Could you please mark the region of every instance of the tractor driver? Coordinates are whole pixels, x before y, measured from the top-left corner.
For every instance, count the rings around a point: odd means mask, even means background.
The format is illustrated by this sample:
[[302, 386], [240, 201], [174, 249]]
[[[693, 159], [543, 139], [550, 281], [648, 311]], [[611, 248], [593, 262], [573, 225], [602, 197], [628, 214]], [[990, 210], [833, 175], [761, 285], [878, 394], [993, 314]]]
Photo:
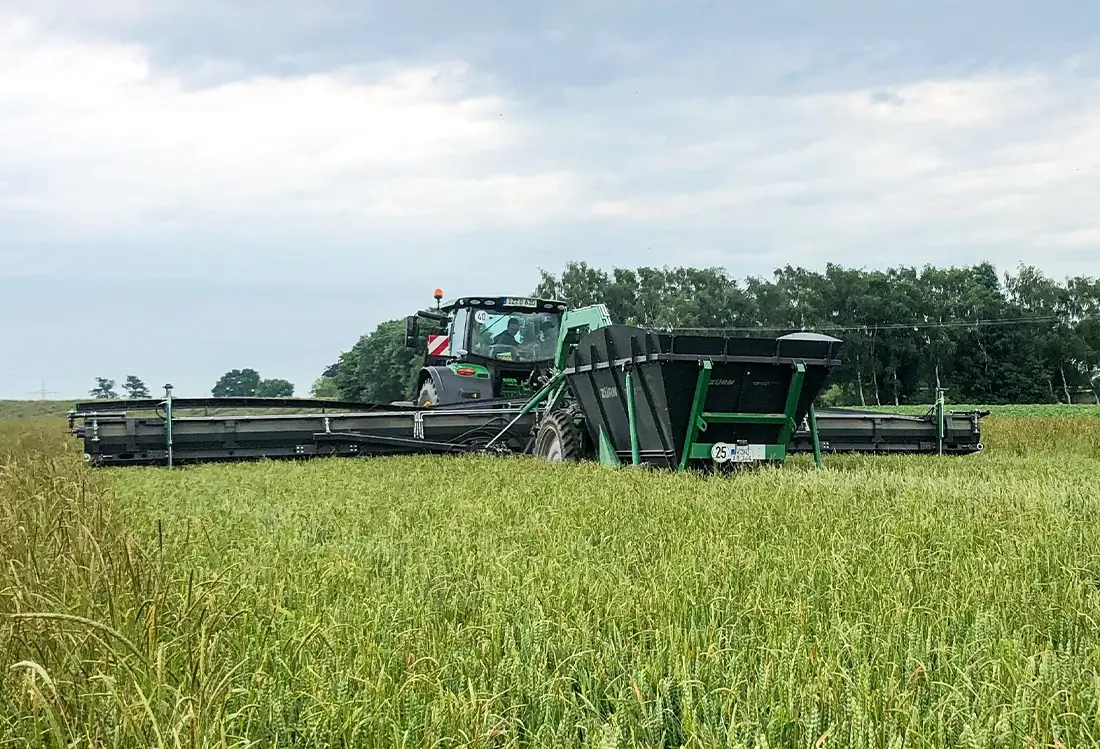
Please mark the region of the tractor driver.
[[495, 337], [493, 341], [493, 345], [506, 345], [518, 347], [520, 345], [515, 335], [519, 332], [521, 325], [519, 318], [512, 317], [509, 320], [507, 329]]

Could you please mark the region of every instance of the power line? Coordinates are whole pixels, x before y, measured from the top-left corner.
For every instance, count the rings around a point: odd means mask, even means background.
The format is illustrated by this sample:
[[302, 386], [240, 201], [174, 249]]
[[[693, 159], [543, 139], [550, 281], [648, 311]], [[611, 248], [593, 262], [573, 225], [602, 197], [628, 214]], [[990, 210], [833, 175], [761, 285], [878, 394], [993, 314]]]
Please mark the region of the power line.
[[688, 327], [674, 326], [674, 330], [684, 332], [782, 332], [796, 329], [811, 330], [817, 332], [834, 332], [902, 330], [996, 327], [1008, 327], [1016, 325], [1044, 324], [1062, 322], [1079, 322], [1100, 320], [1100, 316], [1084, 316], [1072, 321], [1063, 316], [1051, 315], [1026, 318], [1010, 318], [942, 321], [919, 321], [892, 323], [864, 323], [841, 325], [831, 324], [809, 325], [722, 327]]
[[41, 381], [41, 386], [39, 390], [29, 392], [28, 395], [38, 395], [40, 400], [45, 400], [47, 395], [56, 395], [60, 393], [57, 391], [47, 390], [45, 386], [45, 381], [44, 377]]

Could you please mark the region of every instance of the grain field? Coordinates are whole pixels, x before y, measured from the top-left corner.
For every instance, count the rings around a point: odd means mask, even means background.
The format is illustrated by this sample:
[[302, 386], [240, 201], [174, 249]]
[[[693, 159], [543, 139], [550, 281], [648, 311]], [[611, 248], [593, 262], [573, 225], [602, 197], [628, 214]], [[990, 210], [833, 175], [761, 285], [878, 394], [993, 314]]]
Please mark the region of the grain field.
[[1100, 419], [1018, 416], [989, 420], [986, 453], [971, 457], [831, 457], [821, 472], [806, 458], [727, 479], [542, 463], [520, 458], [414, 458], [89, 470], [57, 421], [22, 420], [0, 425], [0, 532], [5, 578], [0, 587], [0, 745], [23, 747], [883, 747], [1084, 747], [1100, 743]]

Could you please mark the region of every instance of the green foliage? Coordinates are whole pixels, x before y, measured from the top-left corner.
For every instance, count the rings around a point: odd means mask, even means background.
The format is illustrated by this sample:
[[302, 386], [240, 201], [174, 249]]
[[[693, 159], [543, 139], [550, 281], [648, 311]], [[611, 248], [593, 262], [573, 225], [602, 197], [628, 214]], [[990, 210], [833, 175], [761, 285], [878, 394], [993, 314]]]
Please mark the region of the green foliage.
[[559, 276], [543, 270], [536, 294], [563, 298], [574, 306], [604, 302], [616, 321], [657, 328], [719, 329], [746, 334], [776, 335], [805, 328], [830, 333], [844, 341], [843, 364], [833, 375], [825, 399], [838, 405], [877, 405], [933, 402], [937, 386], [947, 388], [954, 398], [985, 403], [1048, 403], [1100, 398], [1100, 280], [1073, 277], [1060, 285], [1029, 266], [1000, 278], [992, 264], [945, 268], [894, 268], [884, 271], [865, 271], [828, 264], [823, 273], [789, 266], [776, 270], [770, 280], [750, 276], [741, 283], [719, 268], [651, 268], [599, 270], [582, 263], [570, 263]]
[[74, 405], [74, 400], [0, 400], [0, 421], [17, 419], [24, 420], [31, 419], [38, 420], [49, 417], [63, 418]]
[[289, 397], [293, 395], [295, 387], [292, 383], [284, 379], [276, 378], [270, 379], [261, 379], [257, 385], [256, 390], [256, 395], [260, 397]]
[[339, 386], [333, 376], [325, 376], [323, 375], [315, 380], [311, 388], [310, 393], [312, 397], [322, 399], [337, 399], [341, 397]]
[[[99, 399], [114, 399], [119, 397], [116, 388], [116, 380], [96, 376], [96, 386], [88, 392], [93, 397]], [[149, 398], [148, 388], [142, 380], [135, 375], [128, 375], [122, 387], [130, 398]]]
[[[1076, 420], [1100, 418], [1100, 405], [1078, 404], [1003, 404], [991, 405], [956, 403], [947, 402], [947, 411], [965, 412], [970, 411], [986, 411], [990, 414], [982, 421], [983, 427], [991, 421], [1001, 418], [1020, 419], [1040, 419], [1051, 425], [1054, 419], [1064, 420], [1068, 432], [1074, 430]], [[926, 405], [878, 406], [868, 406], [865, 410], [900, 414], [919, 415], [929, 413], [931, 406]]]
[[362, 336], [352, 348], [341, 355], [334, 377], [341, 399], [383, 403], [413, 398], [416, 377], [424, 358], [424, 349], [406, 347], [404, 318], [381, 323], [370, 335]]
[[222, 376], [211, 391], [214, 397], [291, 397], [294, 392], [294, 385], [285, 379], [277, 378], [263, 379], [255, 369], [246, 368], [231, 370]]
[[150, 398], [149, 390], [143, 381], [135, 375], [128, 375], [122, 387], [127, 391], [127, 396], [134, 399], [141, 398]]
[[117, 393], [114, 389], [116, 384], [115, 380], [102, 377], [96, 377], [96, 386], [88, 392], [95, 399], [113, 399], [118, 397]]
[[972, 458], [830, 456], [827, 471], [814, 471], [805, 460], [724, 479], [479, 456], [197, 466], [187, 470], [88, 471], [61, 428], [0, 427], [0, 548], [8, 577], [0, 590], [0, 736], [13, 747], [555, 746], [829, 747], [1096, 746], [1100, 740], [1095, 624], [1100, 618], [1097, 584], [1100, 421], [996, 420], [990, 424], [987, 452]]
[[261, 378], [258, 372], [250, 367], [243, 369], [234, 369], [226, 373], [220, 378], [211, 391], [214, 397], [250, 397], [256, 395]]

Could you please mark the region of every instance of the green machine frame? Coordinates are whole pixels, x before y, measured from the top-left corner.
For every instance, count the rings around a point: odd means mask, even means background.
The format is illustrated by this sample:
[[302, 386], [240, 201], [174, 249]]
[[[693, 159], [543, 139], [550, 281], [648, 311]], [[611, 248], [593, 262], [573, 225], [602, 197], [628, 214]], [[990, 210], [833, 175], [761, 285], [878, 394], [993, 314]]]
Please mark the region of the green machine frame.
[[[705, 411], [714, 362], [703, 356], [695, 386], [684, 447], [677, 466], [677, 470], [687, 470], [692, 460], [713, 458], [714, 443], [699, 441], [699, 435], [706, 432], [709, 423], [725, 423], [781, 426], [776, 444], [764, 444], [763, 455], [744, 462], [783, 462], [788, 456], [788, 447], [798, 427], [795, 416], [802, 393], [806, 370], [804, 363], [795, 362], [783, 413], [719, 412]], [[568, 357], [579, 339], [593, 331], [613, 324], [606, 306], [598, 304], [567, 311], [563, 316], [553, 375], [525, 404], [510, 426], [544, 403], [542, 413], [553, 411], [568, 390], [566, 379]], [[642, 465], [634, 387], [636, 363], [624, 364], [624, 391], [630, 441], [631, 465]], [[602, 426], [597, 431], [596, 457], [603, 466], [616, 467], [623, 464]], [[824, 467], [814, 405], [810, 402], [807, 418], [815, 464], [819, 469]], [[490, 448], [495, 440], [489, 441]]]
[[[686, 471], [692, 460], [713, 458], [714, 443], [698, 441], [700, 434], [706, 432], [709, 423], [757, 424], [782, 426], [776, 444], [765, 444], [762, 458], [742, 462], [755, 462], [759, 460], [782, 463], [788, 455], [788, 446], [797, 428], [795, 416], [805, 377], [805, 364], [795, 363], [783, 413], [709, 412], [704, 410], [714, 364], [710, 360], [703, 359], [695, 387], [685, 442], [678, 468]], [[631, 464], [641, 465], [637, 427], [637, 416], [633, 385], [633, 373], [628, 369], [625, 373], [625, 392], [631, 447]], [[808, 426], [812, 441], [815, 466], [820, 469], [824, 466], [814, 404], [810, 402], [808, 414]], [[599, 463], [609, 466], [618, 466], [622, 464], [602, 427], [599, 433]]]

